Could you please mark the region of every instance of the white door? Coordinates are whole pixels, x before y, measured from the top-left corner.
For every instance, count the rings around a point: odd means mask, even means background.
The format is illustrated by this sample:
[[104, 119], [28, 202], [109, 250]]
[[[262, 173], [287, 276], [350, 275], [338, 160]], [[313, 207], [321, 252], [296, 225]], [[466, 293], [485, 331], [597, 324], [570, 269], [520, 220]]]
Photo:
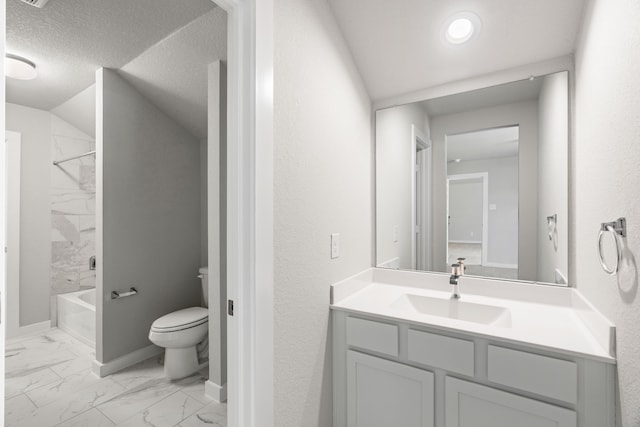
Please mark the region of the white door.
[[383, 359], [348, 350], [347, 359], [347, 418], [349, 427], [434, 427], [434, 374], [430, 372]]
[[473, 383], [447, 377], [445, 401], [446, 409], [446, 427], [577, 427], [576, 413], [570, 410]]

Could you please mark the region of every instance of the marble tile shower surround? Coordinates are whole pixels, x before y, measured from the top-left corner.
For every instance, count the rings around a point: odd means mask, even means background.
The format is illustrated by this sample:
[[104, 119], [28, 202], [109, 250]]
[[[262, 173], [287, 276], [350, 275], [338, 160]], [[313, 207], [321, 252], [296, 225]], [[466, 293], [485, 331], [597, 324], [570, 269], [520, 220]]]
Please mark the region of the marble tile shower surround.
[[207, 369], [179, 381], [170, 381], [163, 377], [162, 359], [158, 357], [147, 360], [124, 370], [104, 378], [98, 378], [91, 373], [91, 363], [94, 358], [94, 351], [57, 328], [53, 328], [47, 332], [8, 341], [5, 350], [6, 373], [5, 384], [6, 399], [5, 406], [5, 426], [36, 427], [58, 426], [63, 427], [110, 426], [193, 427], [197, 426], [226, 427], [226, 406], [210, 400], [203, 395]]
[[[51, 251], [52, 255], [50, 280], [51, 296], [95, 287], [95, 271], [89, 270], [89, 258], [95, 254], [95, 156], [92, 155], [51, 166]], [[52, 159], [57, 160], [68, 158], [95, 150], [95, 140], [54, 116], [52, 123], [51, 145]]]

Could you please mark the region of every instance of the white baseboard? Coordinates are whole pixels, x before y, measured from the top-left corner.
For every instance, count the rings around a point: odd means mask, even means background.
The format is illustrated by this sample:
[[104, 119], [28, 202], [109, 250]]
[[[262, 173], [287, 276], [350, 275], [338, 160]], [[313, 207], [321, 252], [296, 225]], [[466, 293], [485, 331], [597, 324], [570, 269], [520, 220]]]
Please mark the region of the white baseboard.
[[517, 269], [519, 265], [515, 264], [498, 263], [492, 262], [488, 262], [484, 264], [483, 265], [483, 266], [488, 267], [502, 268], [509, 269]]
[[163, 348], [153, 345], [148, 346], [127, 354], [105, 363], [98, 362], [97, 360], [94, 360], [92, 366], [92, 372], [99, 377], [104, 377], [140, 362], [161, 354], [164, 350]]
[[36, 334], [51, 329], [51, 320], [41, 322], [32, 324], [25, 326], [19, 327], [14, 330], [6, 330], [6, 338], [9, 339], [17, 338], [33, 334]]
[[220, 386], [216, 384], [209, 380], [205, 381], [205, 396], [214, 400], [218, 402], [225, 402], [227, 399], [227, 384]]
[[481, 244], [482, 242], [483, 241], [467, 240], [449, 240], [449, 243], [466, 244]]

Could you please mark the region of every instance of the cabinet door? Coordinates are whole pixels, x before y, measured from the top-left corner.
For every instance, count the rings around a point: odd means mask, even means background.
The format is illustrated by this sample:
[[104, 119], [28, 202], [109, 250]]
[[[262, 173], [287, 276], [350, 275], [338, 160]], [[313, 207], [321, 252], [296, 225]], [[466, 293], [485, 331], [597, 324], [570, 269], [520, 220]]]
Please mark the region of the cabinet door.
[[576, 413], [570, 410], [494, 389], [484, 386], [448, 377], [446, 377], [446, 427], [577, 427]]
[[347, 399], [348, 427], [434, 427], [434, 373], [352, 351], [348, 351], [347, 358]]

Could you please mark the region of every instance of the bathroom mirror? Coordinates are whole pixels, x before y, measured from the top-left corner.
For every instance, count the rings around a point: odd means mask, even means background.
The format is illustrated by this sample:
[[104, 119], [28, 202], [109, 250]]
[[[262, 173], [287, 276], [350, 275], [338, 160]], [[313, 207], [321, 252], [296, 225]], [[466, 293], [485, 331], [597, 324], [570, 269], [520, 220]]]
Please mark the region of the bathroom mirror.
[[376, 112], [376, 263], [377, 267], [442, 272], [449, 272], [458, 258], [465, 258], [466, 273], [471, 275], [567, 285], [568, 245], [568, 72], [565, 71], [473, 91], [383, 109]]

